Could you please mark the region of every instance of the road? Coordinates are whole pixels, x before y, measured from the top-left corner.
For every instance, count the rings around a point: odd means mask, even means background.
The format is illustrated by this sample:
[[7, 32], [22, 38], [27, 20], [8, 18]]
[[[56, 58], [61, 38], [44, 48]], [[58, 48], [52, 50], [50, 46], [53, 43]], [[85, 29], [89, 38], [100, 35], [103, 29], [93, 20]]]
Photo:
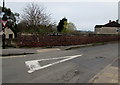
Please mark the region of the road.
[[[61, 50], [46, 52], [41, 52], [37, 54], [30, 54], [25, 56], [17, 57], [6, 58], [2, 58], [2, 65], [3, 67], [2, 72], [3, 76], [2, 81], [4, 83], [86, 83], [93, 77], [108, 65], [116, 58], [118, 57], [118, 44], [116, 43], [111, 43], [103, 45], [95, 46], [81, 48], [69, 50]], [[28, 62], [29, 60], [30, 64], [32, 61], [35, 65], [36, 64], [36, 68], [34, 65], [34, 70], [31, 70], [31, 72], [30, 72], [30, 68], [27, 67], [26, 62]], [[37, 67], [38, 66], [38, 69]]]

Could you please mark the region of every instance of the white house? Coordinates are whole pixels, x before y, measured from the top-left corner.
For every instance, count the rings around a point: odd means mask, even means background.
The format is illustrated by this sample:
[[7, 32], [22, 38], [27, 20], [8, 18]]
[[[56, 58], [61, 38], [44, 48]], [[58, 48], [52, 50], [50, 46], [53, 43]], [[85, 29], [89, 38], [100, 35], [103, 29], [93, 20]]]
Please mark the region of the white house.
[[120, 30], [120, 23], [119, 25], [118, 20], [114, 21], [109, 20], [109, 23], [102, 25], [96, 25], [95, 28], [95, 33], [98, 34], [118, 34]]
[[[15, 38], [15, 31], [14, 30], [7, 27], [6, 27], [4, 31], [5, 33], [5, 38], [8, 39]], [[0, 36], [2, 36], [3, 32], [1, 22], [0, 25]]]
[[13, 30], [7, 27], [5, 29], [5, 35], [6, 39], [8, 39], [15, 38], [15, 34]]

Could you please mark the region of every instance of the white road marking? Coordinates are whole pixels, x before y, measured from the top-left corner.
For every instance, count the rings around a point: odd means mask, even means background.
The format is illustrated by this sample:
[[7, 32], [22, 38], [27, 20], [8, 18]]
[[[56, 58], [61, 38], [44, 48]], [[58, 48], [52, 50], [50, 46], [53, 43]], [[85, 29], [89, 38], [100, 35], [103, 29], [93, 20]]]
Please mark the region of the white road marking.
[[[53, 65], [67, 61], [78, 57], [83, 55], [75, 55], [73, 56], [69, 56], [56, 58], [40, 59], [38, 60], [25, 61], [26, 66], [30, 69], [28, 72], [29, 73], [31, 73], [37, 70], [43, 69], [49, 67]], [[43, 66], [40, 66], [40, 63], [37, 61], [44, 61], [51, 60], [55, 60], [56, 59], [63, 59], [58, 61], [57, 61], [53, 63], [48, 64]], [[64, 60], [64, 58], [65, 58], [65, 59]]]
[[4, 57], [0, 56], [0, 58], [17, 58], [22, 57], [26, 57], [26, 55], [19, 55], [17, 56], [12, 56]]

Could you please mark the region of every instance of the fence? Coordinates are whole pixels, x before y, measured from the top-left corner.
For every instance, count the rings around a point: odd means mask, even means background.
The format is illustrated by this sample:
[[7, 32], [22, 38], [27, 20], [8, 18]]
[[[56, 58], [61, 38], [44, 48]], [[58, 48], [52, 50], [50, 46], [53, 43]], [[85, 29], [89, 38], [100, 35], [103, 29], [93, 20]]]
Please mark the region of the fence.
[[14, 38], [16, 39], [6, 39], [5, 41], [5, 45], [8, 47], [17, 47], [18, 41], [17, 43], [18, 39]]

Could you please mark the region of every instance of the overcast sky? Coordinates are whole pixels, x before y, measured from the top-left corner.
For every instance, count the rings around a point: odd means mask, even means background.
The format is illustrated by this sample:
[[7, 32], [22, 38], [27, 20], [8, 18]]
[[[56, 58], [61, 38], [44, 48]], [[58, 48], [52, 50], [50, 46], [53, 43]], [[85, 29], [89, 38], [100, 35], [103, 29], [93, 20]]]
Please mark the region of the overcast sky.
[[[36, 2], [38, 5], [41, 4], [45, 6], [46, 7], [46, 11], [47, 13], [51, 13], [52, 20], [58, 22], [55, 24], [58, 24], [59, 20], [63, 18], [64, 17], [65, 17], [69, 20], [67, 21], [70, 22], [74, 23], [78, 30], [84, 30], [88, 31], [89, 30], [93, 31], [94, 30], [94, 26], [97, 25], [104, 24], [108, 23], [109, 20], [114, 20], [118, 19], [118, 2], [114, 1], [116, 2], [111, 1], [113, 2], [91, 2], [85, 1], [87, 2]], [[11, 8], [13, 12], [17, 12], [21, 14], [22, 14], [22, 11], [25, 6], [29, 3], [31, 2], [6, 2], [6, 7]]]

